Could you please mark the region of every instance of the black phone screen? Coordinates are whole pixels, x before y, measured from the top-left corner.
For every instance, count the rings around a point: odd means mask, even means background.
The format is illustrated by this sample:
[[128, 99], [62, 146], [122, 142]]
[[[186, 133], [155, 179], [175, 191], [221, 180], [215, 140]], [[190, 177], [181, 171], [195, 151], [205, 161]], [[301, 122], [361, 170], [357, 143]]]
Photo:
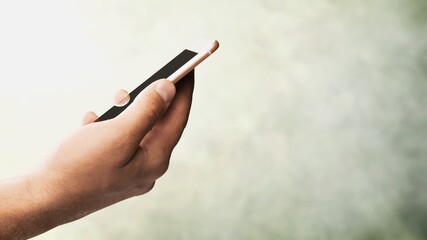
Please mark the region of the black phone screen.
[[105, 120], [111, 119], [117, 116], [122, 112], [133, 102], [137, 95], [153, 82], [160, 79], [166, 78], [170, 76], [181, 67], [190, 60], [197, 55], [197, 53], [186, 49], [168, 63], [158, 71], [145, 81], [136, 88], [130, 93], [130, 99], [128, 103], [123, 106], [114, 106], [107, 111], [94, 122], [104, 121]]

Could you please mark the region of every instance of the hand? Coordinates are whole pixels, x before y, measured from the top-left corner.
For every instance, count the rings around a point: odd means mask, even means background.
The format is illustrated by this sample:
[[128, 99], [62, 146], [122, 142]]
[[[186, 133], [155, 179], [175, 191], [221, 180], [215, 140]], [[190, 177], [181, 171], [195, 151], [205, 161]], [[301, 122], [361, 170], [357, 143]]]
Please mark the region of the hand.
[[[171, 82], [164, 80], [156, 82], [143, 91], [123, 113], [114, 119], [102, 122], [92, 123], [97, 117], [93, 114], [89, 114], [84, 122], [85, 126], [60, 145], [43, 170], [45, 178], [60, 202], [68, 202], [67, 208], [73, 209], [73, 218], [79, 217], [124, 199], [143, 194], [151, 190], [156, 180], [165, 173], [168, 167], [171, 153], [180, 138], [187, 121], [190, 108], [194, 79], [186, 77], [178, 86], [180, 88], [174, 101], [170, 103], [175, 93], [175, 87]], [[164, 114], [169, 105], [168, 111]]]
[[[101, 122], [92, 123], [97, 117], [94, 113], [90, 113], [85, 117], [84, 126], [60, 144], [42, 167], [32, 175], [25, 188], [30, 190], [34, 211], [23, 211], [22, 221], [29, 221], [32, 212], [36, 212], [35, 218], [39, 226], [23, 235], [28, 236], [33, 236], [56, 226], [75, 220], [100, 209], [125, 199], [143, 194], [151, 190], [156, 180], [166, 172], [172, 151], [179, 140], [186, 125], [191, 104], [194, 81], [194, 71], [177, 83], [176, 97], [174, 84], [167, 80], [160, 80], [152, 84], [140, 94], [129, 107], [116, 118]], [[19, 221], [19, 215], [14, 214], [12, 220]]]

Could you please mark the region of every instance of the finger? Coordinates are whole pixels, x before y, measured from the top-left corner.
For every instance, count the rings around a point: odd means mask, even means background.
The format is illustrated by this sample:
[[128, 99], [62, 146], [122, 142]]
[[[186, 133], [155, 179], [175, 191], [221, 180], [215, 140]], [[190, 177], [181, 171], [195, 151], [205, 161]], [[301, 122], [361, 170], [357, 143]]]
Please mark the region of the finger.
[[175, 97], [169, 108], [162, 118], [157, 123], [147, 136], [142, 140], [141, 146], [151, 152], [162, 152], [168, 154], [170, 154], [180, 138], [187, 123], [191, 106], [194, 86], [194, 70], [177, 83], [177, 92]]
[[175, 95], [175, 87], [173, 83], [168, 80], [159, 80], [149, 86], [138, 95], [129, 107], [116, 118], [119, 122], [120, 127], [123, 131], [126, 137], [139, 143], [143, 138], [151, 129], [157, 121], [164, 113]]
[[124, 106], [125, 105], [129, 102], [130, 98], [130, 97], [127, 91], [123, 89], [121, 89], [117, 91], [114, 98], [114, 105], [118, 107]]
[[86, 125], [95, 121], [98, 117], [94, 112], [90, 111], [86, 113], [83, 119], [81, 124], [82, 126]]

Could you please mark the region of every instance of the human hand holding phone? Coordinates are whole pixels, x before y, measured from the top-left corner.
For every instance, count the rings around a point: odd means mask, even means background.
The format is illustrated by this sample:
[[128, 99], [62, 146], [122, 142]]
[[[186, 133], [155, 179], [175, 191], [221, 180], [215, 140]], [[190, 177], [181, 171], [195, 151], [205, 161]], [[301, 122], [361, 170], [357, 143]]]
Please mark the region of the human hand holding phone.
[[[143, 194], [151, 190], [156, 180], [167, 170], [171, 153], [182, 133], [186, 124], [191, 104], [194, 80], [194, 76], [191, 72], [184, 80], [178, 83], [175, 90], [174, 84], [167, 80], [156, 81], [143, 91], [125, 111], [117, 117], [108, 121], [93, 123], [87, 121], [79, 130], [59, 144], [43, 165], [32, 173], [20, 178], [16, 178], [11, 181], [0, 183], [0, 239], [25, 239], [42, 233], [57, 226], [76, 220], [89, 214], [125, 199]], [[13, 223], [17, 224], [11, 227]]]
[[61, 190], [55, 189], [51, 204], [58, 203], [66, 209], [60, 216], [72, 216], [72, 219], [63, 219], [63, 223], [75, 220], [87, 214], [125, 199], [143, 194], [151, 190], [156, 180], [165, 173], [168, 167], [171, 153], [180, 138], [188, 119], [191, 104], [194, 81], [194, 73], [192, 72], [181, 82], [177, 86], [175, 98], [175, 86], [167, 80], [160, 80], [153, 83], [138, 96], [130, 107], [117, 117], [111, 120], [94, 124], [88, 123], [73, 135], [64, 141], [52, 155], [47, 163], [42, 169], [43, 174], [40, 180], [44, 183], [43, 185], [53, 189], [57, 186], [61, 186]]
[[171, 153], [181, 136], [187, 122], [192, 100], [192, 95], [194, 84], [194, 67], [182, 72], [187, 75], [174, 86], [173, 81], [165, 79], [155, 81], [149, 84], [114, 116], [107, 119], [101, 119], [92, 114], [85, 118], [84, 125], [76, 133], [69, 137], [60, 144], [41, 167], [32, 173], [22, 177], [0, 182], [0, 198], [4, 207], [0, 207], [0, 239], [25, 239], [42, 233], [59, 225], [73, 221], [91, 213], [125, 199], [146, 193], [152, 189], [156, 180], [167, 170]]

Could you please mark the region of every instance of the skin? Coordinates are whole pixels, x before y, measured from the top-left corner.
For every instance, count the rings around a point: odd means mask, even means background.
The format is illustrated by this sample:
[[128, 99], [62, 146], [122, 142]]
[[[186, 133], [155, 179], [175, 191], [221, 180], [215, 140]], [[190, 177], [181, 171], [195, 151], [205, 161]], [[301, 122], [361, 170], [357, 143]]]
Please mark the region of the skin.
[[[153, 188], [155, 181], [166, 172], [172, 151], [178, 142], [186, 125], [190, 109], [194, 84], [194, 71], [175, 85], [167, 80], [161, 80], [157, 81], [144, 90], [126, 110], [116, 118], [107, 121], [92, 123], [98, 116], [91, 112], [87, 113], [83, 121], [83, 126], [59, 145], [39, 168], [24, 176], [18, 177], [0, 182], [0, 239], [25, 239], [38, 235], [55, 227], [78, 219], [96, 211], [128, 198], [145, 194]], [[127, 93], [122, 91], [116, 95], [116, 104], [121, 105], [126, 99]]]

